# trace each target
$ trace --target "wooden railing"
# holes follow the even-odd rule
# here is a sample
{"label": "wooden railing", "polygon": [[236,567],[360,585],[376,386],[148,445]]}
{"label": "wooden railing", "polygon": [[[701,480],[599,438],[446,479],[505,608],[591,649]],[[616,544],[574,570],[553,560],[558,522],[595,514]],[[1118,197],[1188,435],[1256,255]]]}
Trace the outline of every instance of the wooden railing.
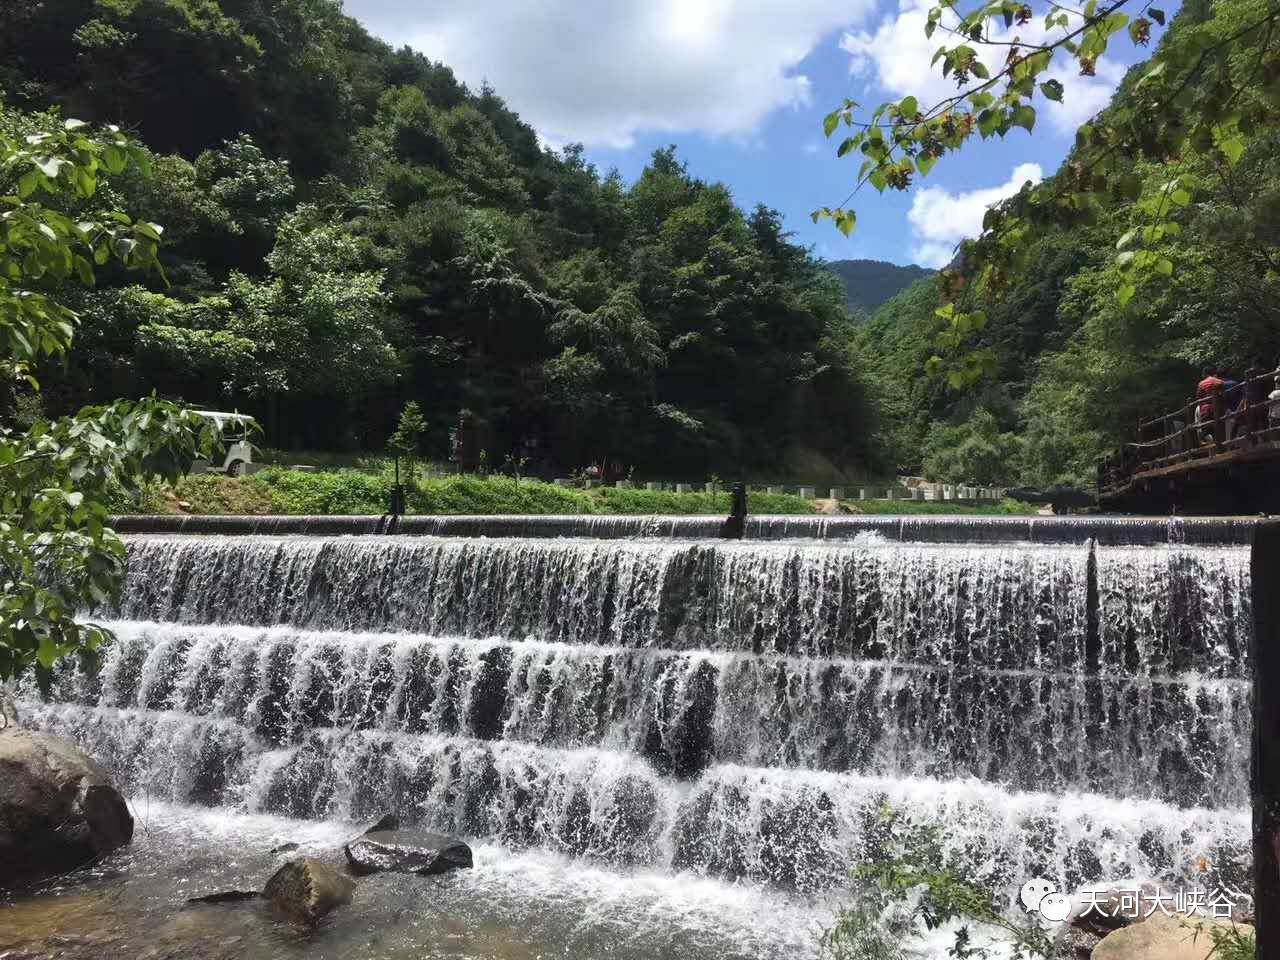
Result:
{"label": "wooden railing", "polygon": [[1142,475],[1179,472],[1180,468],[1239,458],[1261,449],[1262,445],[1280,443],[1280,400],[1269,400],[1280,371],[1272,371],[1215,391],[1211,396],[1190,399],[1177,411],[1138,423],[1136,440],[1101,462],[1098,468],[1098,487],[1101,494],[1117,492]]}

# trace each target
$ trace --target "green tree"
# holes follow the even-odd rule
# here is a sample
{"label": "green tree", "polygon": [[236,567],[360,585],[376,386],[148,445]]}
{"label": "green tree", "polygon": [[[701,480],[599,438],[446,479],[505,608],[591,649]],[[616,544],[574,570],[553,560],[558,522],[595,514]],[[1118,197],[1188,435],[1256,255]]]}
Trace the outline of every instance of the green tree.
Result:
{"label": "green tree", "polygon": [[1016,478],[1021,442],[1013,433],[1002,433],[994,415],[986,409],[978,409],[966,422],[952,426],[935,422],[926,438],[923,451],[923,469],[927,479],[951,483],[973,483],[990,485],[1008,483]]}
{"label": "green tree", "polygon": [[417,462],[424,453],[423,443],[427,432],[427,422],[417,401],[408,401],[402,409],[396,428],[388,441],[388,452],[404,461],[406,477],[411,483],[416,478]]}
{"label": "green tree", "polygon": [[[34,669],[40,684],[48,684],[54,663],[71,653],[92,661],[107,631],[77,619],[77,612],[111,601],[118,592],[126,562],[124,544],[108,525],[108,505],[115,489],[130,490],[153,478],[175,479],[216,442],[213,429],[176,406],[153,399],[86,408],[75,416],[52,421],[39,419],[25,429],[7,426],[0,429],[0,680]],[[60,128],[31,135],[21,142],[0,138],[0,353],[6,373],[39,389],[31,369],[42,358],[64,354],[72,344],[78,316],[47,292],[61,282],[94,283],[95,270],[114,258],[130,269],[155,268],[160,227],[114,211],[95,215],[82,209],[95,195],[102,172],[121,172],[130,164],[146,165],[147,155],[114,129],[92,135],[80,121],[69,121]],[[73,218],[58,207],[63,204],[79,208]]]}

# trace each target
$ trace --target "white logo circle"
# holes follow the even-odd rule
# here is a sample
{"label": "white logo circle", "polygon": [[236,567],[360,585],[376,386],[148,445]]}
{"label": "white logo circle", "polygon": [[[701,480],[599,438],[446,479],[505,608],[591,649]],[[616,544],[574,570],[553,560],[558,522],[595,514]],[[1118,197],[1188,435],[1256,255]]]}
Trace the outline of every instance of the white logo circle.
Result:
{"label": "white logo circle", "polygon": [[1062,893],[1054,892],[1046,895],[1040,900],[1039,911],[1046,920],[1053,922],[1063,922],[1069,914],[1071,909],[1071,898]]}
{"label": "white logo circle", "polygon": [[1046,880],[1039,878],[1032,878],[1024,883],[1021,889],[1021,899],[1027,911],[1032,912],[1038,911],[1044,898],[1056,890],[1055,885]]}

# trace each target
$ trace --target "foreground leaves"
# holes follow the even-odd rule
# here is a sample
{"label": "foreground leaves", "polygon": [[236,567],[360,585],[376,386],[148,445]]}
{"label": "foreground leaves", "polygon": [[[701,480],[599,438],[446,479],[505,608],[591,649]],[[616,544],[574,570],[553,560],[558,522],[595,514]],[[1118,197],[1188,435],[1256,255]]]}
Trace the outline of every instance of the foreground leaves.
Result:
{"label": "foreground leaves", "polygon": [[[0,427],[0,681],[33,669],[44,687],[58,659],[74,654],[91,665],[107,634],[101,627],[80,621],[78,615],[115,600],[124,574],[125,547],[108,525],[110,503],[152,478],[175,479],[188,471],[195,458],[220,444],[214,424],[173,404],[154,399],[87,408],[73,417],[36,422],[26,431]],[[114,128],[92,135],[80,121],[68,121],[60,130],[32,135],[21,142],[0,139],[0,206],[0,356],[8,373],[39,388],[30,371],[36,360],[65,353],[73,339],[78,317],[50,295],[51,281],[93,284],[95,267],[114,260],[131,269],[158,269],[155,258],[162,228],[115,211],[71,217],[64,207],[82,207],[93,201],[101,172],[121,172],[131,164],[145,171],[145,155]]]}

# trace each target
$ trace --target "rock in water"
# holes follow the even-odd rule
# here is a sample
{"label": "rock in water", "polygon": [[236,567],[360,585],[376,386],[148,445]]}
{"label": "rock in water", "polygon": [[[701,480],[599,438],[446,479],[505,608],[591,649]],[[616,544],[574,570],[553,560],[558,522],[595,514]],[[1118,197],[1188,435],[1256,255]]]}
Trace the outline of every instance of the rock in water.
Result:
{"label": "rock in water", "polygon": [[102,769],[74,745],[49,734],[10,727],[0,732],[0,888],[28,882],[83,866],[124,845],[132,840],[133,823],[125,802]]}
{"label": "rock in water", "polygon": [[362,832],[362,835],[378,832],[398,831],[401,825],[398,817],[392,814],[387,814],[382,816],[379,820]]}
{"label": "rock in water", "polygon": [[350,902],[355,886],[353,881],[323,862],[310,858],[298,858],[283,865],[268,881],[262,892],[262,896],[293,916],[308,922],[315,922],[337,907]]}
{"label": "rock in water", "polygon": [[[1206,960],[1217,957],[1221,951],[1216,951],[1211,933],[1214,926],[1231,927],[1230,922],[1197,917],[1169,916],[1158,913],[1142,923],[1134,924],[1115,931],[1103,938],[1093,950],[1092,960]],[[1236,930],[1249,937],[1254,937],[1254,928],[1244,924],[1235,924]]]}
{"label": "rock in water", "polygon": [[374,831],[347,844],[344,849],[352,872],[358,875],[365,875],[381,872],[402,872],[423,875],[434,875],[460,868],[473,867],[472,851],[467,844],[450,837],[427,832],[409,831]]}

